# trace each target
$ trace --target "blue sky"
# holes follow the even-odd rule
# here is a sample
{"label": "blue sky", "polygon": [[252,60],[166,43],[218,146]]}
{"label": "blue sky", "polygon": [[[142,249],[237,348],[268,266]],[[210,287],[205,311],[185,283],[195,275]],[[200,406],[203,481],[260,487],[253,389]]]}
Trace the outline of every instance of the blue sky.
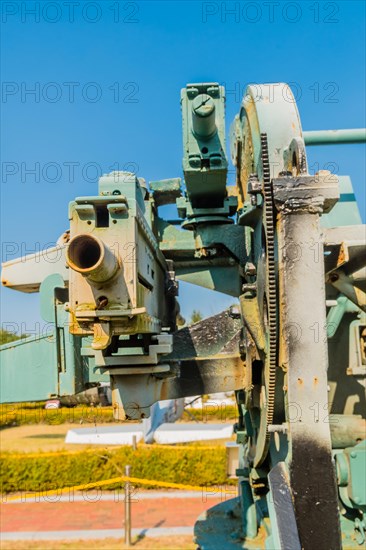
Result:
{"label": "blue sky", "polygon": [[[19,250],[30,252],[55,240],[68,227],[67,212],[68,202],[76,196],[96,194],[98,173],[123,168],[133,170],[148,180],[181,176],[182,143],[179,91],[187,82],[217,81],[227,86],[227,130],[238,109],[247,83],[288,81],[298,97],[298,106],[304,129],[350,128],[365,126],[365,5],[364,1],[318,2],[120,2],[107,0],[96,2],[16,2],[3,0],[2,5],[2,127],[1,238],[4,243],[15,243]],[[365,205],[365,150],[363,145],[313,148],[309,151],[310,164],[325,168],[331,162],[337,174],[350,174],[360,205]],[[30,332],[39,318],[38,297],[1,289],[2,322],[23,322],[23,331]],[[181,307],[186,316],[197,307],[206,315],[219,311],[233,300],[187,285],[181,285]]]}

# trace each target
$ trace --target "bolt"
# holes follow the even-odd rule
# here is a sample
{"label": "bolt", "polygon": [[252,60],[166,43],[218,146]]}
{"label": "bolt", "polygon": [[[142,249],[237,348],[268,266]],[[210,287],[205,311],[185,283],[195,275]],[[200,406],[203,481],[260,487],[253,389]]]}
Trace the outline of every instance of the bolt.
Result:
{"label": "bolt", "polygon": [[284,170],[286,171],[281,171],[279,172],[279,176],[284,177],[290,177],[292,176],[292,172],[290,171]]}
{"label": "bolt", "polygon": [[318,170],[320,171],[316,172],[315,176],[325,177],[331,175],[331,172],[328,170]]}
{"label": "bolt", "polygon": [[250,174],[247,184],[248,193],[251,194],[256,194],[261,192],[262,190],[262,186],[257,174]]}
{"label": "bolt", "polygon": [[332,282],[336,282],[339,278],[339,275],[336,273],[334,273],[329,276],[329,280]]}
{"label": "bolt", "polygon": [[101,309],[105,308],[108,304],[108,298],[104,296],[99,296],[101,297],[97,298],[97,309]]}
{"label": "bolt", "polygon": [[242,287],[242,291],[245,292],[251,292],[255,294],[256,294],[257,289],[256,284],[243,284]]}
{"label": "bolt", "polygon": [[256,274],[256,267],[253,263],[249,262],[246,262],[244,270],[246,275],[251,276],[255,276]]}

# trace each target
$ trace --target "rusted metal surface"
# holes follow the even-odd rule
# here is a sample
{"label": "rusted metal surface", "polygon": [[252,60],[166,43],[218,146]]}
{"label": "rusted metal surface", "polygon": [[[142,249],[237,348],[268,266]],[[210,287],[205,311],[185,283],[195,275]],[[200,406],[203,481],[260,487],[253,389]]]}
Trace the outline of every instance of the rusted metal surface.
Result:
{"label": "rusted metal surface", "polygon": [[347,447],[352,447],[366,438],[366,419],[359,415],[347,415],[343,414],[335,415],[329,415],[330,430],[331,434],[332,446],[333,449],[343,449]]}
{"label": "rusted metal surface", "polygon": [[239,340],[241,328],[241,320],[230,315],[230,310],[226,310],[218,314],[210,317],[178,331],[174,334],[173,353],[166,358],[169,360],[185,360],[197,357],[204,357],[217,355],[232,352],[239,354]]}
{"label": "rusted metal surface", "polygon": [[276,550],[302,550],[299,538],[293,504],[291,488],[286,466],[283,462],[279,462],[269,473],[269,486],[271,494],[270,503],[270,514],[273,540]]}
{"label": "rusted metal surface", "polygon": [[184,360],[179,364],[173,365],[173,369],[168,375],[139,374],[137,380],[135,375],[116,376],[111,369],[112,398],[114,403],[116,419],[123,420],[127,418],[138,419],[150,416],[150,406],[157,401],[190,396],[232,391],[240,389],[243,385],[244,369],[240,356],[227,354],[220,357],[188,359]]}
{"label": "rusted metal surface", "polygon": [[[327,341],[323,333],[326,323],[324,298],[325,293],[324,267],[322,262],[316,260],[311,246],[314,242],[321,246],[319,216],[315,213],[305,213],[303,203],[300,211],[280,211],[278,223],[279,241],[279,279],[281,307],[280,312],[283,337],[280,343],[280,354],[282,365],[286,372],[285,384],[286,388],[287,411],[293,413],[294,406],[298,412],[296,418],[288,417],[291,459],[290,464],[290,477],[301,544],[304,550],[320,549],[324,550],[341,548],[337,490],[331,450],[331,442],[329,425],[321,420],[311,404],[316,403],[321,411],[327,410],[328,402],[328,387],[327,372],[328,364]],[[301,257],[294,258],[289,252],[289,244],[298,245],[305,240],[308,244],[301,247]],[[300,327],[300,334],[295,339],[290,330],[293,326]],[[321,327],[320,338],[315,338],[311,327]]]}
{"label": "rusted metal surface", "polygon": [[181,196],[182,192],[181,187],[181,178],[173,178],[169,179],[149,182],[150,187],[155,203],[156,207],[163,206],[169,204],[174,204],[176,199]]}
{"label": "rusted metal surface", "polygon": [[364,311],[366,311],[366,235],[364,226],[356,225],[346,227],[326,229],[324,233],[326,255],[325,260],[326,281],[333,286],[350,300]]}
{"label": "rusted metal surface", "polygon": [[[245,373],[243,362],[239,355],[239,342],[241,326],[240,319],[231,317],[230,309],[219,314],[208,318],[176,332],[173,337],[173,352],[164,357],[164,363],[170,364],[170,372],[158,374],[140,374],[138,379],[133,375],[116,376],[117,371],[111,367],[109,371],[112,381],[112,391],[117,404],[116,413],[121,420],[126,417],[135,418],[149,417],[151,404],[159,400],[172,399],[182,397],[238,390],[243,386]],[[129,372],[134,371],[132,366]]]}
{"label": "rusted metal surface", "polygon": [[[286,103],[287,88],[276,84],[278,94],[269,86],[262,86],[259,98],[255,88],[249,87],[245,94],[240,115],[235,121],[232,153],[233,161],[237,168],[237,184],[243,205],[239,222],[252,228],[246,234],[250,261],[256,268],[252,274],[245,272],[244,297],[246,292],[258,303],[256,308],[250,307],[248,323],[244,317],[249,313],[243,308],[242,313],[252,338],[247,338],[247,369],[251,371],[251,388],[245,388],[246,397],[241,400],[250,414],[244,414],[248,446],[244,452],[243,473],[248,464],[250,475],[256,475],[253,466],[265,465],[266,449],[263,442],[272,419],[264,414],[270,404],[279,420],[286,413],[287,423],[286,434],[279,446],[283,452],[289,465],[290,483],[301,547],[306,550],[317,548],[324,550],[341,548],[336,485],[332,460],[329,424],[314,418],[314,401],[322,412],[328,407],[327,348],[325,305],[325,285],[322,238],[319,223],[320,214],[331,210],[339,198],[338,178],[324,170],[311,177],[307,172],[306,154],[299,117],[295,102]],[[279,313],[279,327],[278,350],[273,349],[271,378],[267,366],[270,336],[270,298],[279,289],[280,295],[274,309]],[[264,243],[263,235],[268,225],[263,214],[263,208],[272,209],[271,201],[266,199],[266,184],[273,185],[276,221]],[[265,346],[251,328],[253,312],[259,326],[263,326],[267,342]],[[269,246],[277,249],[276,264],[268,265],[262,258],[267,258]],[[299,412],[295,421],[290,414],[295,406]],[[265,133],[268,137],[268,152],[262,138]],[[270,182],[267,174],[269,164],[271,169]],[[258,450],[262,447],[263,451],[257,460]],[[272,277],[270,285],[262,283]],[[318,336],[313,334],[318,326]]]}

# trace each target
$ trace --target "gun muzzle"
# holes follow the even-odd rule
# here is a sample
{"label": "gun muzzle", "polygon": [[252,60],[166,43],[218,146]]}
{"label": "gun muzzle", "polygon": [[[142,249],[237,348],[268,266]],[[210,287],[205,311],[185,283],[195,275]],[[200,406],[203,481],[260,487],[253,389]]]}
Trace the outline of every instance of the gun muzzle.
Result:
{"label": "gun muzzle", "polygon": [[106,282],[114,276],[120,267],[118,260],[116,256],[109,247],[98,238],[90,234],[81,234],[71,238],[66,255],[66,260],[69,267],[86,277],[90,283],[101,283]]}
{"label": "gun muzzle", "polygon": [[215,104],[213,99],[207,94],[200,94],[192,101],[192,120],[194,133],[197,137],[205,140],[211,138],[215,134],[217,130],[215,118]]}

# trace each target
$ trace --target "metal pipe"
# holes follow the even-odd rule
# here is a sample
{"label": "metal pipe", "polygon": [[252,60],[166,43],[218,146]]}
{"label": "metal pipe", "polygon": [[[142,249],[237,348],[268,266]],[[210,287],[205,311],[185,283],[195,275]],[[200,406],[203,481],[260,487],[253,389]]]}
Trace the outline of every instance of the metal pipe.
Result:
{"label": "metal pipe", "polygon": [[313,145],[347,144],[358,143],[362,143],[366,142],[366,128],[360,128],[358,129],[327,130],[315,131],[303,131],[303,137],[306,145],[310,146]]}
{"label": "metal pipe", "polygon": [[206,140],[210,139],[215,134],[217,130],[215,119],[215,104],[212,98],[206,94],[200,94],[192,101],[192,120],[194,133],[198,138]]}
{"label": "metal pipe", "polygon": [[[131,547],[131,503],[130,486],[130,482],[126,480],[125,485],[125,507],[124,505],[125,513],[125,543],[127,547]],[[125,469],[125,476],[130,478],[131,472],[131,466],[126,464]]]}

